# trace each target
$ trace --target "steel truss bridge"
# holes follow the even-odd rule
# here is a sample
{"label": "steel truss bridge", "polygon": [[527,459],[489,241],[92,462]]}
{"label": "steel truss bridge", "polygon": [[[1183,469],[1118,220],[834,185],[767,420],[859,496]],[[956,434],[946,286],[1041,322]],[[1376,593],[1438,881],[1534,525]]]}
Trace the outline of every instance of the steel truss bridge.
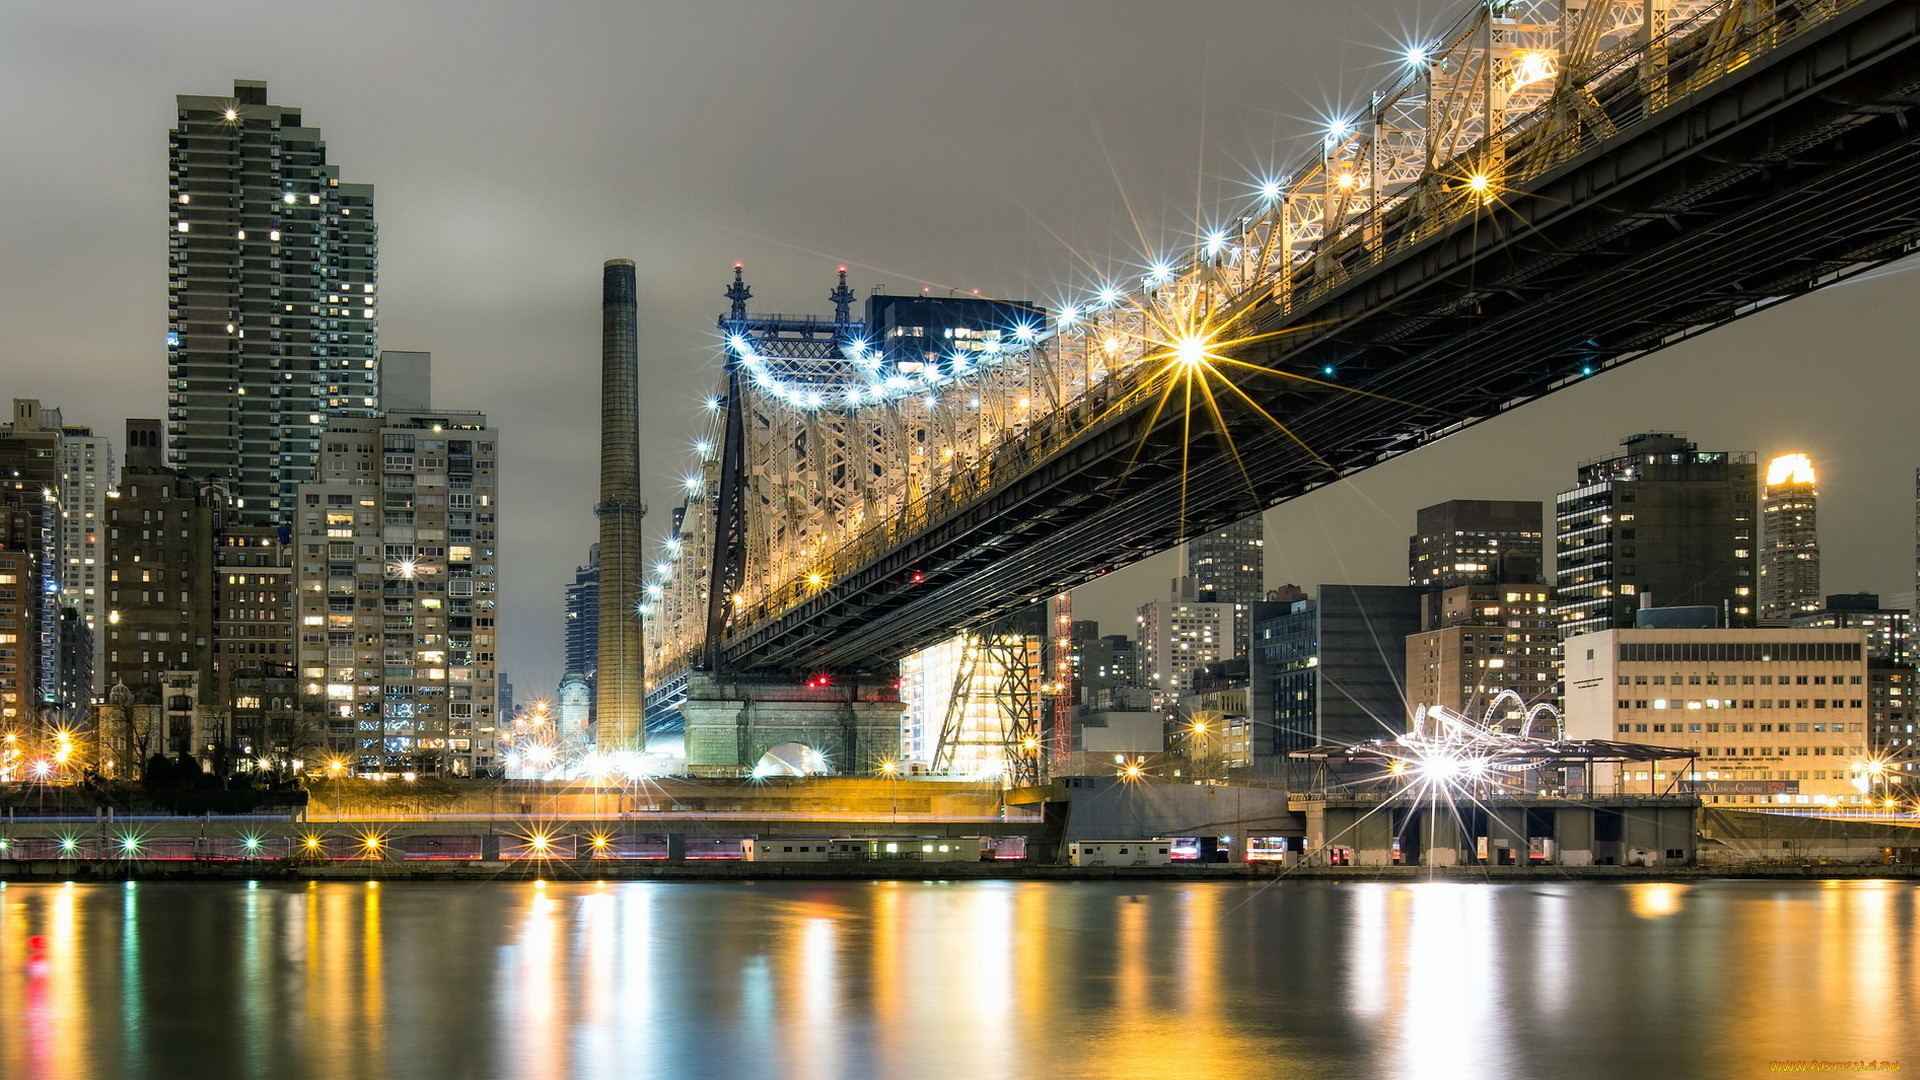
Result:
{"label": "steel truss bridge", "polygon": [[684,502],[646,588],[652,715],[669,710],[690,671],[886,675],[900,657],[1216,527],[1310,491],[1702,331],[1913,252],[1920,243],[1920,2],[1893,0],[1484,0],[1408,60],[1363,112],[1331,127],[1288,179],[1267,185],[1229,226],[1199,239],[1186,259],[1026,321],[919,370],[893,362],[852,316],[843,274],[834,317],[749,315],[740,274],[727,294],[725,391],[713,399]]}

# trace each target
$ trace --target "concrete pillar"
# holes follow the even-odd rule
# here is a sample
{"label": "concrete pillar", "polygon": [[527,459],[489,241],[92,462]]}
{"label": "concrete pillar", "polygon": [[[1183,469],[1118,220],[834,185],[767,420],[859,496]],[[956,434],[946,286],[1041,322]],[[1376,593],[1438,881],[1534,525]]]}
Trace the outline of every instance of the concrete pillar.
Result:
{"label": "concrete pillar", "polygon": [[1571,866],[1593,865],[1594,828],[1592,808],[1583,807],[1562,807],[1554,811],[1554,827],[1559,864]]}
{"label": "concrete pillar", "polygon": [[1386,866],[1391,864],[1393,836],[1391,815],[1384,809],[1376,810],[1362,809],[1351,812],[1351,822],[1348,832],[1349,839],[1348,846],[1354,847],[1354,864],[1358,866]]}
{"label": "concrete pillar", "polygon": [[1500,844],[1504,842],[1514,865],[1525,865],[1528,857],[1527,812],[1524,807],[1506,807],[1502,806],[1489,815],[1489,860],[1495,864],[1499,863]]}
{"label": "concrete pillar", "polygon": [[686,834],[679,832],[670,832],[665,835],[666,847],[666,857],[668,861],[686,861]]}
{"label": "concrete pillar", "polygon": [[1459,823],[1451,811],[1444,808],[1434,808],[1423,812],[1422,845],[1421,862],[1428,866],[1458,866],[1463,860],[1462,846],[1464,841]]}
{"label": "concrete pillar", "polygon": [[501,858],[501,847],[500,838],[497,834],[489,833],[481,837],[481,861],[499,862]]}

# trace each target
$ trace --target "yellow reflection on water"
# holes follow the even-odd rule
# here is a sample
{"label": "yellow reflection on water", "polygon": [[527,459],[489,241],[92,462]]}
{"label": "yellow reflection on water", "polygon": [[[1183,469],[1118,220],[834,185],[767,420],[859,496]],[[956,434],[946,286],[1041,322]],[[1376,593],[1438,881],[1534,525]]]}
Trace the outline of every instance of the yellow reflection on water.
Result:
{"label": "yellow reflection on water", "polygon": [[1668,882],[1643,882],[1622,886],[1628,891],[1630,910],[1640,918],[1655,919],[1676,914],[1680,911],[1686,885]]}

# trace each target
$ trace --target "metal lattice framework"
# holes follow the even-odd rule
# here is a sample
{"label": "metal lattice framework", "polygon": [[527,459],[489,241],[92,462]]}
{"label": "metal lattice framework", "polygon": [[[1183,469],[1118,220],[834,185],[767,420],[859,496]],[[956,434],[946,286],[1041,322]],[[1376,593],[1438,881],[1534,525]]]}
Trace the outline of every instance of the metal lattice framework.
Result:
{"label": "metal lattice framework", "polygon": [[1082,303],[1017,321],[918,371],[891,359],[852,316],[843,270],[834,319],[747,314],[748,291],[737,269],[725,318],[726,390],[712,399],[682,506],[648,586],[649,669],[664,677],[654,696],[671,693],[672,672],[719,661],[726,638],[794,610],[851,572],[1061,449],[1115,411],[1164,393],[1177,363],[1251,325],[1256,307],[1267,317],[1311,309],[1317,300],[1396,256],[1492,211],[1504,195],[1866,0],[1489,0],[1476,4],[1437,40],[1409,51],[1402,68],[1359,114],[1331,124],[1303,166],[1264,187],[1231,224],[1202,236],[1183,262],[1154,265],[1135,283],[1100,287]]}

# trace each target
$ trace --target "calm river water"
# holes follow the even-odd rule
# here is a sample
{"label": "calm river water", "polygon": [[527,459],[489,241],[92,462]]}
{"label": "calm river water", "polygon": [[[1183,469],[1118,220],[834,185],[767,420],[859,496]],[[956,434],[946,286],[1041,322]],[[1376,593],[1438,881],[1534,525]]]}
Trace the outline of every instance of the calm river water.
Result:
{"label": "calm river water", "polygon": [[920,1077],[1617,1077],[1765,1075],[1772,1060],[1889,1058],[1920,1071],[1919,885],[1866,881],[1655,883],[641,883],[17,885],[0,888],[0,1076],[11,1077]]}

